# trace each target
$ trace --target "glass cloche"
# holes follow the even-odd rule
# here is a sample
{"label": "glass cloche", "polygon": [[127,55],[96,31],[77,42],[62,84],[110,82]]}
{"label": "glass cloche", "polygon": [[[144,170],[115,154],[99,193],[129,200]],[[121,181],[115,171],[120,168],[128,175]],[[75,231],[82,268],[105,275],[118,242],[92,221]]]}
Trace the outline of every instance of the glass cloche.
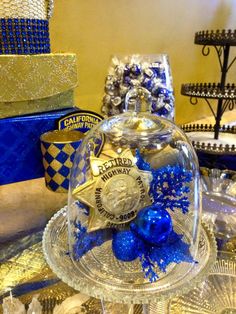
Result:
{"label": "glass cloche", "polygon": [[155,293],[174,288],[191,272],[198,263],[198,256],[201,208],[198,161],[195,153],[185,134],[173,123],[148,112],[146,106],[150,94],[142,88],[135,88],[128,93],[126,99],[126,112],[104,120],[88,133],[76,153],[71,174],[68,208],[68,219],[70,256],[74,263],[75,279],[77,274],[82,274],[83,280],[81,287],[83,292],[97,290],[92,295],[101,297],[100,288],[115,296],[117,292],[123,295],[123,302],[133,302],[132,295],[138,295],[142,299],[146,292]]}

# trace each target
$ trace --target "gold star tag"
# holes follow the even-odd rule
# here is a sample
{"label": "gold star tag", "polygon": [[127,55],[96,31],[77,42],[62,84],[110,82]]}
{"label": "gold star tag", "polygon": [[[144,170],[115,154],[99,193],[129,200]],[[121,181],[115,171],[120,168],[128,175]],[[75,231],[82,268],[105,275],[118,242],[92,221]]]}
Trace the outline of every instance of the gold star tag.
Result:
{"label": "gold star tag", "polygon": [[74,189],[73,194],[78,200],[90,207],[88,231],[94,231],[98,229],[109,227],[114,227],[118,225],[127,223],[135,218],[139,210],[151,204],[150,196],[148,195],[150,183],[152,179],[151,173],[147,171],[143,171],[138,168],[135,163],[135,158],[129,148],[118,154],[114,153],[110,159],[105,158],[105,159],[93,157],[90,157],[90,165],[93,178],[82,185]]}

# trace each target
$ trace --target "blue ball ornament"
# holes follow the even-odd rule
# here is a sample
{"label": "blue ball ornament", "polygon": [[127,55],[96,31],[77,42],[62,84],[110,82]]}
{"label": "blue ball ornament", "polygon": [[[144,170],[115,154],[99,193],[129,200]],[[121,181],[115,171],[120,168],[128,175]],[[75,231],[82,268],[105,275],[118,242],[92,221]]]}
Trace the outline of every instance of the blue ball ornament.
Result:
{"label": "blue ball ornament", "polygon": [[160,245],[166,242],[173,229],[171,217],[168,212],[164,209],[160,208],[156,205],[152,205],[142,209],[138,214],[134,222],[130,226],[131,230],[139,237],[146,242],[153,245]]}
{"label": "blue ball ornament", "polygon": [[124,230],[126,231],[119,231],[117,232],[113,235],[112,248],[114,254],[117,259],[122,261],[129,262],[134,260],[138,257],[140,252],[141,252],[144,245],[143,241],[136,236],[133,232],[129,230]]}

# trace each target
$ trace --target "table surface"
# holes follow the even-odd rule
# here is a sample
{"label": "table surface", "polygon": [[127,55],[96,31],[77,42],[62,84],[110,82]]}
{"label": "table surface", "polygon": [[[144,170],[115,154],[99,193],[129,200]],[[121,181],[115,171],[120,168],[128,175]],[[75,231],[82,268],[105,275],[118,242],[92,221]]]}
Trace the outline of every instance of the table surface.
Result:
{"label": "table surface", "polygon": [[[101,300],[84,296],[58,279],[47,265],[42,250],[42,238],[43,230],[29,235],[22,237],[17,240],[0,245],[0,304],[1,304],[4,298],[11,295],[19,299],[27,308],[32,300],[33,296],[37,295],[43,309],[43,314],[53,314],[53,310],[55,306],[60,304],[66,299],[72,296],[76,297],[76,300],[82,302],[80,299],[86,299],[82,305],[82,310],[84,314],[102,314],[104,307],[107,311],[107,313],[113,313],[113,309],[118,306],[107,302],[102,304]],[[129,305],[118,305],[121,310],[114,312],[120,314],[131,313]],[[132,314],[142,314],[142,305],[134,305]],[[3,312],[2,306],[0,305],[0,313],[2,314]]]}
{"label": "table surface", "polygon": [[[0,245],[0,303],[2,303],[3,298],[10,295],[10,290],[14,297],[18,297],[24,304],[28,304],[31,302],[33,295],[40,293],[40,300],[44,306],[45,313],[51,313],[45,309],[54,304],[61,303],[64,299],[76,293],[76,291],[60,281],[53,273],[48,266],[44,258],[42,250],[42,237],[43,231],[39,231],[13,241],[4,243]],[[49,299],[52,305],[43,303],[48,303]]]}

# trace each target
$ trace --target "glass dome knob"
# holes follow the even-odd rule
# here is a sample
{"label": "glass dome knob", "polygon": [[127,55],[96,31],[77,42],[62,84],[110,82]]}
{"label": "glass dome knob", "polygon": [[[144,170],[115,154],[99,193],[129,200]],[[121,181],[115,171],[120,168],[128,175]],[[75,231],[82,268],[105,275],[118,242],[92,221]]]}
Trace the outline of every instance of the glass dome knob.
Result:
{"label": "glass dome knob", "polygon": [[151,93],[146,89],[142,87],[133,87],[127,94],[125,100],[125,112],[131,112],[129,111],[136,112],[150,112],[151,114]]}

